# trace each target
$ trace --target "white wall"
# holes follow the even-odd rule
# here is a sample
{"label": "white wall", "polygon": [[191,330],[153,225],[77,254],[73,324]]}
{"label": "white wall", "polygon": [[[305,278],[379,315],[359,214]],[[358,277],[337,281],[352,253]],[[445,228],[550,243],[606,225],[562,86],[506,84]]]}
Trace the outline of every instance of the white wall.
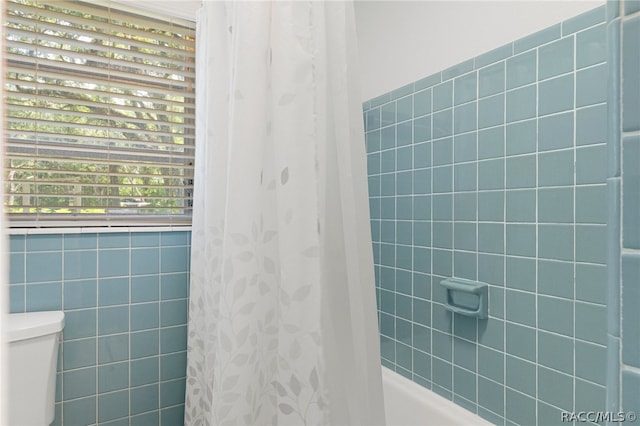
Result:
{"label": "white wall", "polygon": [[440,1],[377,1],[357,0],[355,5],[361,73],[362,100],[367,100],[437,72],[591,9],[604,4],[604,0],[590,1],[584,0],[562,1],[460,1],[456,0]]}

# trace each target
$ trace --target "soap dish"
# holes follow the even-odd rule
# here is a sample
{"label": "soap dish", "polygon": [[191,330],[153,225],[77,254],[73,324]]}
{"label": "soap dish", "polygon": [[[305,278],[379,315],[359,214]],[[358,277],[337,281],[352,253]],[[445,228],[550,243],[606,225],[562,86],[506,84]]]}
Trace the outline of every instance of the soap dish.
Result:
{"label": "soap dish", "polygon": [[446,300],[445,309],[463,315],[485,320],[488,316],[488,287],[487,283],[452,277],[443,280],[439,283],[446,288]]}

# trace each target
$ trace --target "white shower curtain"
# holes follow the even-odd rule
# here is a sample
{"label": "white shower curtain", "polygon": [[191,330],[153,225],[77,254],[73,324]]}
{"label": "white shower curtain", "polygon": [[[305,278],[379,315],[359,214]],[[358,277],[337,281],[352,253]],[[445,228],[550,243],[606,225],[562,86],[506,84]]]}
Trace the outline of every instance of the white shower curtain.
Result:
{"label": "white shower curtain", "polygon": [[362,117],[357,77],[353,5],[349,2],[205,2],[197,20],[197,132],[185,425],[372,425],[384,423],[370,230]]}

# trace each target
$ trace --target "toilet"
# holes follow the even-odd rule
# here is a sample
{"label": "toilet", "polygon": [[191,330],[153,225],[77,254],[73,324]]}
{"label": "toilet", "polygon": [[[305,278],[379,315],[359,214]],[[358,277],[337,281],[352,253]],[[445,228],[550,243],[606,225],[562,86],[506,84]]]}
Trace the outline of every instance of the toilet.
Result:
{"label": "toilet", "polygon": [[9,424],[13,426],[49,426],[54,419],[55,411],[56,370],[57,365],[59,337],[64,325],[64,313],[60,311],[45,311],[13,314],[9,314],[6,329],[9,345]]}

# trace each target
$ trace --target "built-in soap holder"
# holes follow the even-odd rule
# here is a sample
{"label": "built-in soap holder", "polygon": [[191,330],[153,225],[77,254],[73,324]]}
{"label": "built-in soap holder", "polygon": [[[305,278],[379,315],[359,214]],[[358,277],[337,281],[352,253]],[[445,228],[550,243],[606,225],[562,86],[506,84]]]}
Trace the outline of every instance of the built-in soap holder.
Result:
{"label": "built-in soap holder", "polygon": [[460,314],[485,320],[488,316],[488,286],[486,283],[453,277],[442,280],[440,283],[446,290],[446,300],[445,309]]}

